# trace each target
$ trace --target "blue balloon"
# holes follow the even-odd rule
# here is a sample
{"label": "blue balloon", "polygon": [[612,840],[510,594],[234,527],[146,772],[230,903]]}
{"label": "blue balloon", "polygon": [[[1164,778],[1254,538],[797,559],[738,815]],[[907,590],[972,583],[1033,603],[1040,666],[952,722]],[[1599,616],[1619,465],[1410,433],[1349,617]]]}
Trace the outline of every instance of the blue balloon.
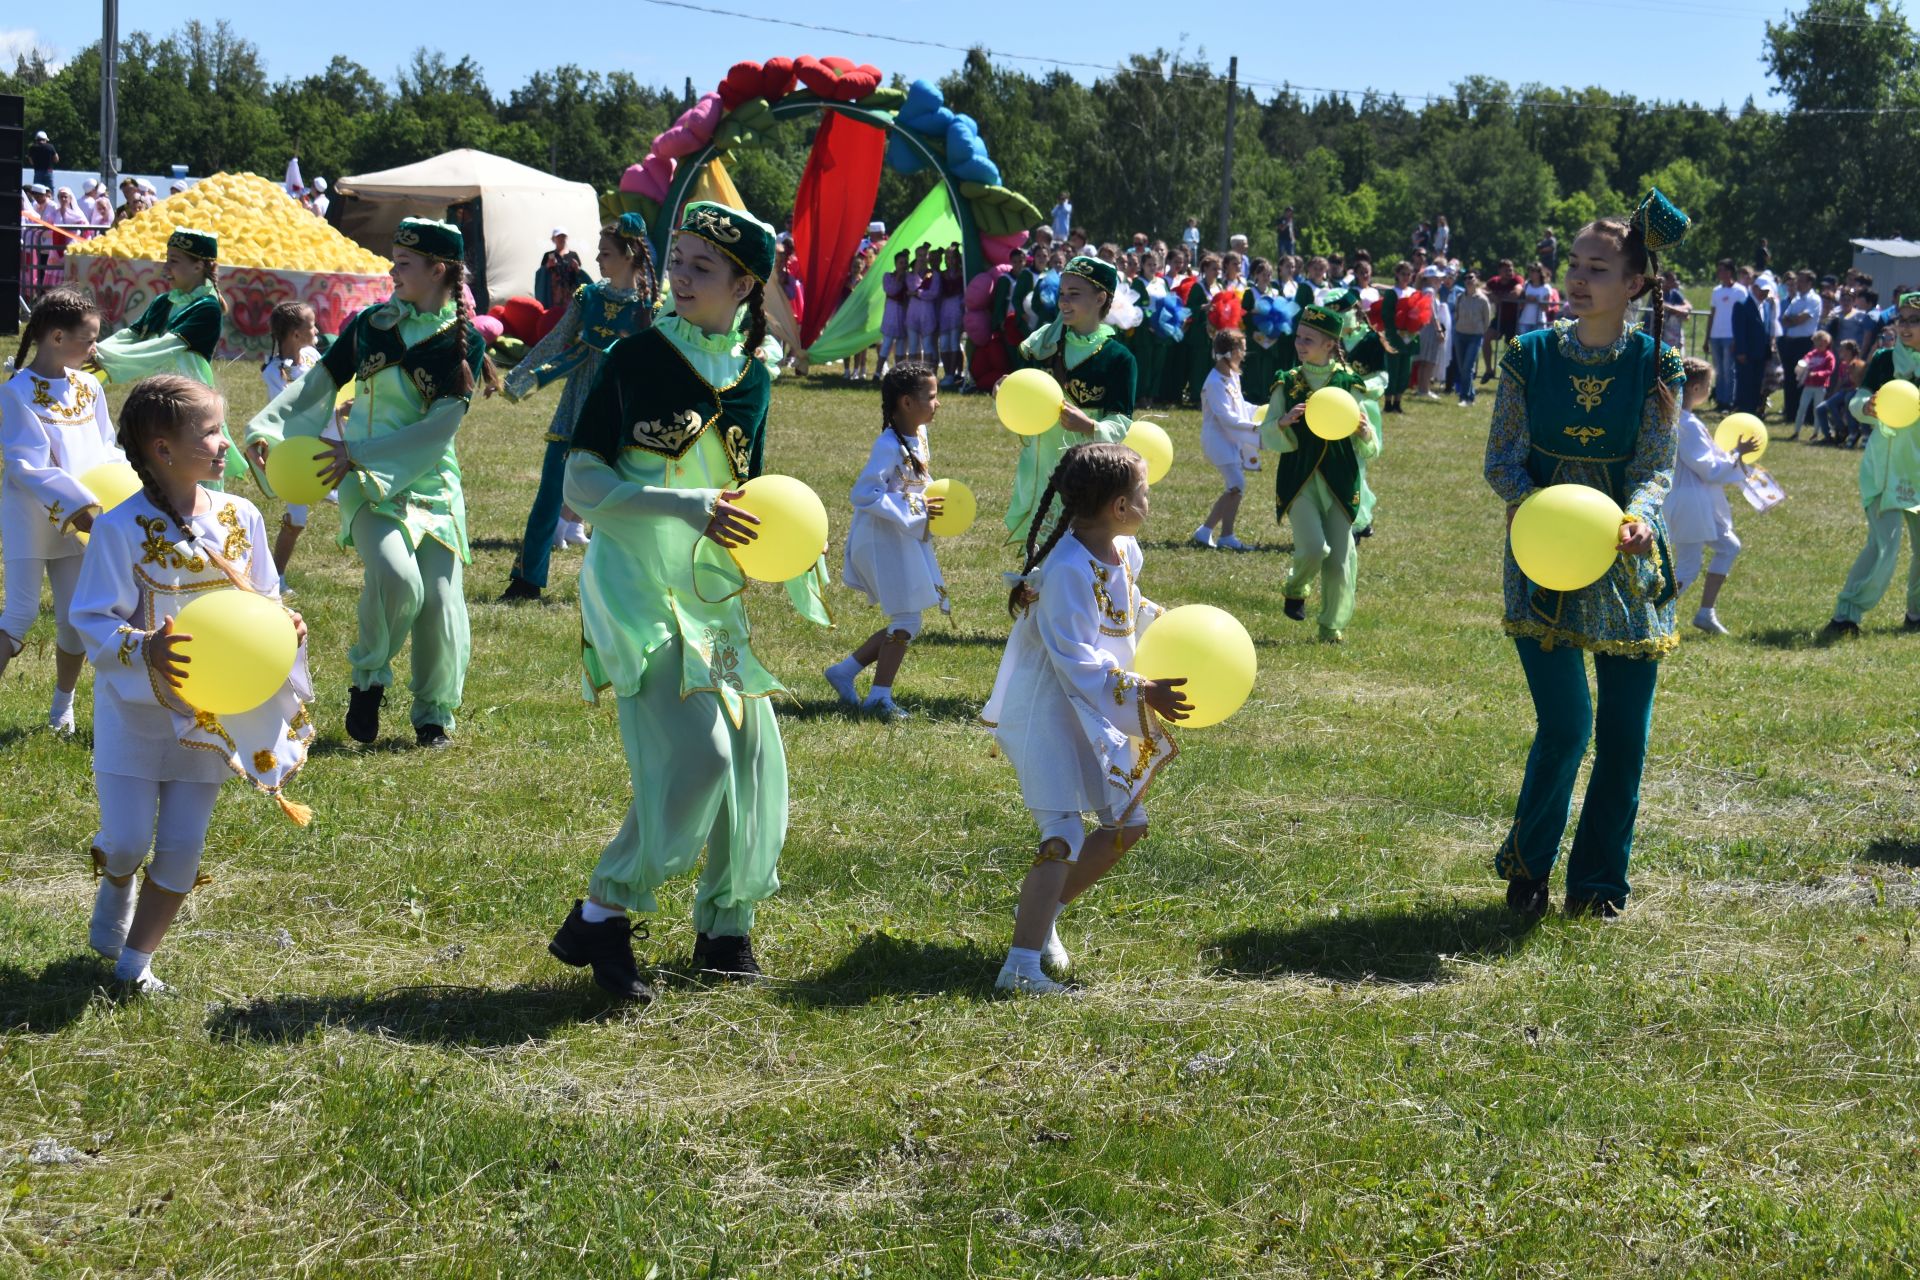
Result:
{"label": "blue balloon", "polygon": [[919,172],[927,167],[928,162],[921,152],[898,134],[889,134],[885,160],[887,165],[898,173],[909,174]]}
{"label": "blue balloon", "polygon": [[1150,323],[1161,336],[1171,341],[1177,342],[1183,339],[1190,310],[1174,295],[1166,294],[1152,300]]}
{"label": "blue balloon", "polygon": [[1252,324],[1256,331],[1270,338],[1277,338],[1292,334],[1301,308],[1296,301],[1277,296],[1256,298],[1252,314]]}

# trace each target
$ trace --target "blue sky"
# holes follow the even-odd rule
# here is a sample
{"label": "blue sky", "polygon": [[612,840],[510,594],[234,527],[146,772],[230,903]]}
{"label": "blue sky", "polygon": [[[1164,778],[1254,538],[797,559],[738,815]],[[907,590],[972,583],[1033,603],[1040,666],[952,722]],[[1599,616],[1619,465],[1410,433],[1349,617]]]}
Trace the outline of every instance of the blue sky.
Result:
{"label": "blue sky", "polygon": [[[743,0],[731,10],[962,46],[974,43],[1022,57],[1010,64],[1044,72],[1048,56],[1104,65],[1158,46],[1198,53],[1223,73],[1228,54],[1239,54],[1242,78],[1252,82],[1442,95],[1454,79],[1477,73],[1522,82],[1603,86],[1647,98],[1778,105],[1760,60],[1765,25],[1788,11],[1776,0],[1536,0],[1528,4],[1451,0],[1429,3],[1188,5],[1117,0],[1098,6],[1036,5],[1030,0],[968,0],[948,5],[813,0],[802,6]],[[477,59],[501,96],[535,70],[573,62],[590,69],[630,71],[646,82],[677,86],[690,74],[698,91],[710,88],[734,61],[783,54],[842,54],[906,76],[935,78],[956,66],[962,55],[948,50],[798,28],[629,0],[565,0],[553,5],[486,0],[405,8],[406,22],[383,30],[395,8],[382,0],[317,0],[308,4],[197,0],[190,10],[204,21],[224,19],[260,48],[272,78],[312,74],[341,52],[387,78],[421,43]],[[99,36],[99,7],[82,4],[33,7],[31,27],[0,27],[0,59],[29,43],[66,57]],[[184,9],[174,0],[122,0],[121,30],[163,32],[180,23]],[[436,36],[420,21],[458,14],[462,29]],[[1074,66],[1071,73],[1088,80],[1099,72]],[[345,40],[349,28],[369,34]]]}

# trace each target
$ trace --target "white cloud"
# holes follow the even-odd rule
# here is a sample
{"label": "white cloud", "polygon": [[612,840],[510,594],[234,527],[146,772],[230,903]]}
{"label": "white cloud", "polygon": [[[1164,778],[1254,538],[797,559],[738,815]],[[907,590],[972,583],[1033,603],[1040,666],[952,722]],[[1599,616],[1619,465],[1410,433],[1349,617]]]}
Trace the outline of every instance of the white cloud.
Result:
{"label": "white cloud", "polygon": [[4,67],[9,73],[20,57],[37,51],[46,62],[50,71],[58,71],[65,63],[65,59],[58,55],[58,50],[49,42],[42,40],[35,28],[0,28],[0,67]]}

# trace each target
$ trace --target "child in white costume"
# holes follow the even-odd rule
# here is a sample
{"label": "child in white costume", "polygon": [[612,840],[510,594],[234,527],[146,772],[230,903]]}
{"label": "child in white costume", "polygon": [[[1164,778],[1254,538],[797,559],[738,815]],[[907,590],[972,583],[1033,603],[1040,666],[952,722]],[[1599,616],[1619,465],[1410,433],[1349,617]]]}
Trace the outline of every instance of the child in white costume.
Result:
{"label": "child in white costume", "polygon": [[[298,302],[283,302],[276,305],[269,321],[273,351],[263,364],[261,374],[269,404],[291,384],[319,363],[321,354],[313,344],[317,339],[317,316],[310,305]],[[273,562],[283,578],[295,547],[309,520],[308,504],[288,503],[273,548]],[[340,439],[338,414],[334,423],[322,432],[322,439]]]}
{"label": "child in white costume", "polygon": [[1682,361],[1685,372],[1684,409],[1679,422],[1674,483],[1663,505],[1674,557],[1677,592],[1682,593],[1706,571],[1700,605],[1692,621],[1696,628],[1712,634],[1727,634],[1716,613],[1717,598],[1742,544],[1735,533],[1724,485],[1738,482],[1745,473],[1744,457],[1758,448],[1757,442],[1743,438],[1731,454],[1720,448],[1696,411],[1712,393],[1714,378],[1712,366],[1706,361],[1690,358]]}
{"label": "child in white costume", "polygon": [[1235,526],[1245,487],[1245,470],[1257,469],[1260,446],[1258,407],[1248,403],[1242,392],[1242,368],[1246,353],[1246,338],[1239,330],[1221,330],[1213,336],[1214,367],[1203,385],[1201,442],[1204,456],[1223,478],[1223,491],[1192,538],[1195,545],[1238,552],[1250,549],[1235,536]]}
{"label": "child in white costume", "polygon": [[99,315],[93,304],[72,290],[56,289],[43,296],[27,323],[15,361],[16,372],[0,391],[0,455],[4,455],[4,478],[0,480],[0,546],[4,546],[5,604],[0,616],[0,674],[21,648],[39,613],[42,576],[51,581],[56,629],[56,686],[47,723],[58,733],[72,733],[74,692],[85,655],[83,643],[71,623],[70,608],[88,533],[101,505],[80,479],[94,466],[122,460],[99,381],[77,367],[88,361],[99,331]]}
{"label": "child in white costume", "polygon": [[[93,765],[102,818],[92,854],[100,882],[88,939],[97,952],[116,961],[115,978],[141,991],[164,990],[149,962],[197,877],[208,825],[221,783],[235,773],[277,800],[288,817],[304,826],[311,813],[285,799],[280,790],[302,766],[313,730],[304,706],[311,695],[305,666],[303,621],[290,614],[302,646],[286,684],[253,711],[230,715],[196,710],[180,694],[192,636],[175,630],[175,615],[206,592],[238,588],[275,598],[278,576],[266,554],[266,526],[252,503],[205,487],[224,473],[223,401],[204,385],[177,375],[155,375],[135,385],[122,412],[119,439],[145,487],[96,520],[73,605],[73,622],[96,669]],[[136,912],[132,880],[152,852]]]}
{"label": "child in white costume", "polygon": [[[1035,514],[1034,530],[1044,525],[1057,494],[1062,512],[1037,551],[1033,534],[1008,607],[1017,617],[989,702],[981,714],[1018,775],[1023,800],[1040,830],[1039,852],[1023,883],[1012,946],[996,983],[1002,990],[1051,995],[1068,989],[1042,971],[1043,962],[1061,972],[1071,963],[1054,926],[1064,906],[1099,879],[1148,831],[1143,799],[1152,780],[1177,751],[1161,719],[1178,721],[1191,709],[1181,691],[1182,679],[1148,680],[1129,670],[1140,637],[1160,611],[1136,586],[1143,559],[1135,536],[1149,514],[1145,466],[1136,453],[1120,444],[1094,443],[1070,448],[1054,471]],[[1085,826],[1086,814],[1098,822],[1092,833]]]}
{"label": "child in white costume", "polygon": [[[942,500],[923,496],[929,479],[929,449],[926,431],[939,407],[937,374],[931,367],[916,363],[896,364],[882,379],[883,423],[864,470],[849,493],[855,512],[845,548],[843,571],[844,582],[888,614],[888,621],[846,658],[826,669],[825,678],[843,700],[894,721],[909,715],[894,703],[890,692],[909,644],[918,635],[926,609],[951,610],[931,541],[929,521],[943,513]],[[876,666],[872,686],[864,702],[858,698],[854,681],[867,665]]]}

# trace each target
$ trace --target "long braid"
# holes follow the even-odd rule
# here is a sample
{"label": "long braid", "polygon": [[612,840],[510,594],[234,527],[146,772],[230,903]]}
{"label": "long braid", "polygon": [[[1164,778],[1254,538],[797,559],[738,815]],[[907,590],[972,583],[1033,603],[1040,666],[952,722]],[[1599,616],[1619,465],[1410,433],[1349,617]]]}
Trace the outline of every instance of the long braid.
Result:
{"label": "long braid", "polygon": [[160,374],[143,378],[134,385],[120,414],[116,440],[136,474],[149,501],[172,521],[190,543],[196,536],[187,521],[171,504],[147,461],[147,446],[158,437],[175,438],[189,420],[194,409],[217,405],[219,394],[200,382],[178,375]]}
{"label": "long braid", "polygon": [[763,282],[756,281],[746,300],[748,312],[748,325],[745,352],[749,360],[756,359],[767,335],[767,324],[765,312],[765,286]]}
{"label": "long braid", "polygon": [[881,384],[883,427],[893,433],[907,452],[913,470],[918,477],[925,478],[928,473],[926,465],[912,449],[910,441],[893,420],[893,410],[899,399],[917,391],[924,381],[937,381],[936,371],[925,365],[914,361],[895,365],[884,374]]}
{"label": "long braid", "polygon": [[[1135,451],[1120,443],[1094,442],[1075,446],[1064,453],[1049,479],[1027,533],[1025,558],[1020,574],[1023,579],[1048,557],[1075,521],[1095,516],[1110,502],[1128,492],[1138,480],[1145,465]],[[1036,547],[1036,539],[1056,496],[1060,499],[1060,513],[1043,543]],[[1014,585],[1009,596],[1009,614],[1017,618],[1029,589],[1022,583]]]}

